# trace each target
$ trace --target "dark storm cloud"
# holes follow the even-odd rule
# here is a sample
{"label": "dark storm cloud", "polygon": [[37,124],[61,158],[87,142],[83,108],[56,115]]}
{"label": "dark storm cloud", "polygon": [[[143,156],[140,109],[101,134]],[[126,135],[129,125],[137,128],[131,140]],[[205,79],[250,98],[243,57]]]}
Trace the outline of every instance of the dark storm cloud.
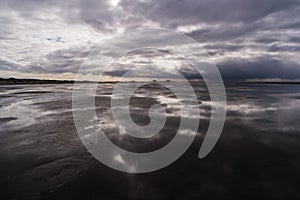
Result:
{"label": "dark storm cloud", "polygon": [[141,14],[168,27],[176,27],[180,25],[193,24],[201,22],[209,23],[222,22],[230,22],[228,23],[243,22],[248,23],[262,18],[272,13],[288,9],[296,5],[299,5],[299,1],[295,0],[253,0],[249,1],[241,0],[183,0],[179,1],[169,0],[165,0],[157,1],[153,0],[143,1],[126,0],[121,2],[121,5],[126,9],[132,12]]}
{"label": "dark storm cloud", "polygon": [[278,60],[274,58],[266,58],[258,58],[255,60],[229,60],[225,62],[218,65],[220,71],[222,75],[225,80],[239,81],[249,79],[258,79],[271,78],[288,79],[292,80],[295,79],[299,79],[300,75],[300,63],[294,63],[290,61],[286,61]]}
{"label": "dark storm cloud", "polygon": [[[293,7],[293,8],[270,14],[267,17],[250,22],[244,23],[246,22],[240,21],[237,23],[228,23],[221,21],[212,26],[205,26],[187,33],[190,36],[200,42],[213,41],[236,40],[237,42],[241,42],[245,40],[258,38],[262,40],[273,40],[273,41],[282,39],[281,34],[285,34],[285,38],[290,36],[285,33],[288,30],[295,29],[294,31],[300,30],[300,26],[295,26],[295,24],[300,23],[300,18],[293,15],[300,12],[300,7]],[[266,35],[266,32],[272,32],[272,34]]]}

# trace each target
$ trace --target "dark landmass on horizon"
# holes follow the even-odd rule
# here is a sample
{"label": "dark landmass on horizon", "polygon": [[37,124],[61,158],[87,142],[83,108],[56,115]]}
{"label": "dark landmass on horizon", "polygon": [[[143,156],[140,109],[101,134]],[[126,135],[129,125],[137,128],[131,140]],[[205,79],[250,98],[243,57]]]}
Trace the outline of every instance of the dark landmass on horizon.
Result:
{"label": "dark landmass on horizon", "polygon": [[[26,79],[8,78],[0,78],[0,85],[8,85],[27,84],[72,84],[76,81],[72,80],[57,80],[37,79]],[[300,84],[300,82],[298,81],[224,81],[225,84],[241,84],[245,83],[250,84]],[[104,82],[98,82],[101,83],[116,83],[119,81],[106,81]],[[80,81],[83,83],[94,83],[96,82],[90,81]],[[202,80],[192,80],[188,80],[192,82],[194,81],[205,82]],[[154,80],[152,81],[154,82],[158,82],[160,81]],[[127,81],[130,82],[139,82],[137,81]],[[166,82],[171,82],[170,80],[166,80]]]}

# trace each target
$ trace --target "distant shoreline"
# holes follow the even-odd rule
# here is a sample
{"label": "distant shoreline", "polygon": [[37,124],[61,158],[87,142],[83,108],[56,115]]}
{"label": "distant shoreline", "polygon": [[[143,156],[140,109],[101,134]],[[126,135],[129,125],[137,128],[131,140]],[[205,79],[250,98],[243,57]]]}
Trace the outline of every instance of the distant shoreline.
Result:
{"label": "distant shoreline", "polygon": [[[7,78],[9,79],[0,78],[0,85],[20,85],[27,84],[25,85],[36,84],[73,84],[76,82],[73,80],[52,80],[32,79],[25,79]],[[271,82],[267,81],[224,81],[224,84],[300,84],[300,82],[288,81],[275,81]],[[96,82],[88,81],[81,81],[81,83],[96,83]],[[108,81],[104,82],[98,82],[99,83],[118,83],[116,82],[111,81]],[[195,82],[199,81],[200,82],[205,82],[202,80],[190,80],[191,82]],[[168,80],[167,82],[172,82]],[[155,82],[157,81],[153,81],[151,82]]]}
{"label": "distant shoreline", "polygon": [[266,81],[224,81],[225,84],[300,84],[300,82],[286,81],[281,81],[283,82],[277,81],[272,82]]}
{"label": "distant shoreline", "polygon": [[[6,79],[0,78],[0,85],[20,85],[27,84],[25,85],[38,84],[74,84],[75,82],[76,81],[70,80],[51,80],[33,79],[20,79],[12,78]],[[81,83],[94,83],[96,82],[86,81],[81,81]],[[111,82],[106,82],[109,83]],[[113,83],[112,81],[111,83]]]}

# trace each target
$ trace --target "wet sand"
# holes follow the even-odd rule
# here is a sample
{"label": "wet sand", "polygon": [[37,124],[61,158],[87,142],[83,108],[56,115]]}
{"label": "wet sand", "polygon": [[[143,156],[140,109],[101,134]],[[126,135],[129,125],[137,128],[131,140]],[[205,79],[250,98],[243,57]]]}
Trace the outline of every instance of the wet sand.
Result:
{"label": "wet sand", "polygon": [[[192,145],[182,157],[167,167],[158,171],[144,174],[128,174],[111,169],[98,161],[89,154],[81,142],[75,128],[72,115],[72,105],[71,98],[73,89],[71,84],[54,85],[24,85],[0,86],[0,195],[1,199],[175,199],[255,199],[259,198],[270,199],[299,199],[300,161],[300,85],[231,84],[226,85],[228,100],[227,116],[224,129],[220,139],[211,153],[204,159],[198,159],[198,152],[209,123],[210,109],[209,97],[204,85],[194,83],[199,99],[199,106],[201,110],[201,120],[197,136]],[[111,118],[110,109],[110,101],[112,84],[101,84],[98,90],[96,98],[96,105],[98,117],[108,137],[116,144],[125,149],[138,152],[145,152],[160,148],[169,142],[176,133],[179,118],[176,108],[169,108],[169,116],[166,125],[159,136],[150,140],[136,141],[131,138],[119,137],[118,131]],[[151,84],[131,99],[132,117],[139,124],[148,124],[149,120],[146,110],[153,104],[159,102],[168,108],[163,101],[175,98],[164,89]],[[143,96],[147,91],[163,98],[148,99]]]}

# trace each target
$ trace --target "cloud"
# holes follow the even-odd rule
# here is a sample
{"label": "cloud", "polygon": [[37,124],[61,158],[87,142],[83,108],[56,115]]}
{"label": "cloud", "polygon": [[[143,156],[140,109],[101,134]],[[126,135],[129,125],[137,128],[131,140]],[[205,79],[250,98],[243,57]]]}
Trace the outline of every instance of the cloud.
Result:
{"label": "cloud", "polygon": [[209,23],[221,23],[225,22],[230,23],[235,23],[240,22],[249,23],[262,18],[272,13],[288,9],[294,6],[299,5],[299,1],[295,0],[254,0],[250,1],[240,0],[184,0],[180,1],[166,0],[157,1],[153,0],[143,1],[126,0],[121,2],[121,4],[126,10],[146,16],[146,17],[158,22],[164,26],[175,28],[181,25],[196,24],[200,22]]}
{"label": "cloud", "polygon": [[[48,74],[71,73],[76,73],[81,63],[91,50],[98,42],[106,39],[117,33],[121,33],[131,28],[147,26],[158,26],[170,28],[184,33],[196,40],[203,47],[207,50],[212,60],[216,62],[224,78],[232,79],[263,78],[288,78],[293,79],[300,78],[299,58],[300,46],[300,16],[300,0],[184,0],[180,1],[168,0],[155,1],[151,0],[124,0],[113,2],[107,0],[103,1],[89,0],[72,0],[68,1],[50,0],[37,1],[33,0],[20,1],[16,0],[0,1],[0,69],[12,72],[27,73],[30,78],[35,74]],[[159,50],[162,52],[138,52],[144,59],[138,59],[130,64],[137,65],[142,65],[146,66],[154,62],[148,61],[159,55],[167,56],[170,52]],[[129,69],[129,65],[124,63],[124,58],[117,62],[118,66],[105,74],[118,76]],[[195,77],[191,70],[180,65],[179,70],[187,76],[189,72],[191,77]],[[140,45],[151,45],[144,42],[142,36],[139,41]],[[87,74],[93,73],[93,69],[91,68],[86,71]],[[155,36],[163,41],[167,40],[162,36]]]}
{"label": "cloud", "polygon": [[267,58],[261,57],[254,60],[229,60],[219,65],[219,69],[224,79],[234,81],[240,81],[250,79],[263,79],[267,77],[272,78],[290,80],[295,80],[299,79],[300,75],[300,63],[294,63],[289,61],[285,61],[279,60],[272,58]]}

